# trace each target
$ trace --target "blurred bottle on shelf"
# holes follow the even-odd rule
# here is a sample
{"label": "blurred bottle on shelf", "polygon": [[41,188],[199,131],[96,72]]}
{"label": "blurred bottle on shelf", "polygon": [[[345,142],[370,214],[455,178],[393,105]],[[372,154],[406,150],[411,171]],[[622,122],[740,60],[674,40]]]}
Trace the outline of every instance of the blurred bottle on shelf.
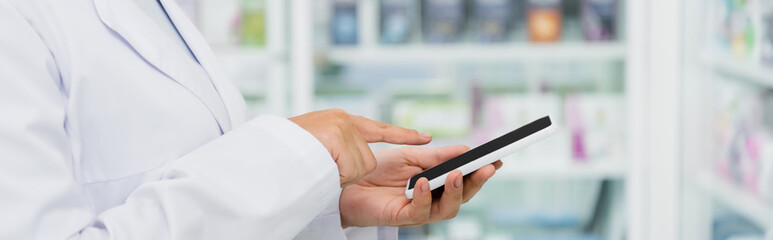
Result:
{"label": "blurred bottle on shelf", "polygon": [[718,152],[718,157],[714,161],[714,171],[720,178],[744,189],[751,195],[763,199],[773,206],[773,135],[771,135],[771,119],[773,119],[773,93],[726,79],[720,82],[721,87],[718,93],[715,104],[716,108],[715,133]]}
{"label": "blurred bottle on shelf", "polygon": [[571,139],[571,147],[572,159],[578,162],[588,162],[586,151],[584,133],[585,131],[582,123],[580,111],[579,100],[577,97],[569,97],[566,101],[566,107],[567,125],[569,128]]}
{"label": "blurred bottle on shelf", "polygon": [[332,43],[335,45],[355,45],[358,41],[358,35],[357,0],[332,0],[332,14],[331,29]]}
{"label": "blurred bottle on shelf", "polygon": [[753,23],[752,15],[749,2],[745,1],[731,1],[733,3],[732,11],[729,19],[731,48],[734,55],[739,58],[745,59],[753,55],[756,37],[756,32]]}
{"label": "blurred bottle on shelf", "polygon": [[447,43],[456,42],[460,40],[462,36],[465,19],[465,11],[464,6],[465,2],[462,0],[423,0],[423,30],[425,41],[429,43]]}
{"label": "blurred bottle on shelf", "polygon": [[266,19],[265,0],[240,0],[241,10],[241,41],[243,46],[259,46],[257,47],[265,46],[266,36]]}
{"label": "blurred bottle on shelf", "polygon": [[555,42],[560,40],[562,29],[562,16],[560,0],[528,0],[528,29],[530,42]]}
{"label": "blurred bottle on shelf", "polygon": [[414,10],[416,7],[416,0],[380,0],[380,18],[381,38],[381,42],[385,44],[402,44],[408,41],[413,30],[414,21]]}
{"label": "blurred bottle on shelf", "polygon": [[473,0],[473,26],[475,34],[475,39],[480,42],[503,42],[508,40],[510,30],[512,23],[513,8],[511,0]]}
{"label": "blurred bottle on shelf", "polygon": [[617,0],[583,0],[581,6],[581,19],[583,32],[586,40],[591,41],[603,41],[616,39],[616,32]]}
{"label": "blurred bottle on shelf", "polygon": [[757,31],[754,25],[754,7],[757,1],[726,1],[714,0],[710,6],[715,8],[710,12],[714,20],[709,23],[714,32],[715,42],[721,51],[726,51],[735,58],[746,60],[753,56],[755,49]]}
{"label": "blurred bottle on shelf", "polygon": [[763,39],[761,45],[761,54],[763,63],[769,66],[773,66],[773,3],[768,2],[764,9],[764,13],[762,17],[762,25]]}
{"label": "blurred bottle on shelf", "polygon": [[624,126],[626,122],[625,118],[624,103],[625,101],[623,96],[619,94],[611,94],[595,93],[593,94],[577,94],[567,97],[566,110],[567,120],[571,133],[573,159],[578,162],[587,162],[591,159],[595,161],[617,161],[624,156]]}

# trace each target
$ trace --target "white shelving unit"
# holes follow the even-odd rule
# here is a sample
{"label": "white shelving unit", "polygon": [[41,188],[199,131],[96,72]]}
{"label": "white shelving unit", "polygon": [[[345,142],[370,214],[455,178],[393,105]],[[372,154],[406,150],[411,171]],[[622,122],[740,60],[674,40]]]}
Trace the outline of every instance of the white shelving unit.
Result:
{"label": "white shelving unit", "polygon": [[773,231],[773,205],[767,204],[757,196],[752,195],[749,191],[719,178],[710,173],[703,173],[697,178],[697,183],[706,193],[719,202],[751,220],[757,225],[765,227],[769,231]]}
{"label": "white shelving unit", "polygon": [[547,60],[556,61],[599,60],[624,60],[626,56],[626,46],[621,43],[569,43],[543,44],[525,43],[493,44],[489,45],[468,43],[461,44],[389,46],[341,47],[332,48],[324,52],[324,56],[333,61],[341,63],[375,63],[392,64],[396,63],[403,64],[428,63],[428,62],[440,64],[447,63],[476,63],[522,61],[543,61]]}
{"label": "white shelving unit", "polygon": [[[717,6],[729,7],[726,2],[716,1],[686,0],[684,5],[682,21],[684,50],[682,54],[684,61],[684,83],[682,87],[682,124],[683,163],[680,171],[683,176],[682,186],[681,227],[681,239],[704,239],[715,238],[714,234],[723,234],[724,228],[720,224],[730,218],[726,216],[728,212],[737,217],[744,218],[767,234],[767,239],[773,236],[773,205],[745,187],[734,183],[722,177],[715,172],[718,163],[724,163],[727,156],[725,143],[714,129],[725,128],[717,125],[726,125],[734,126],[736,122],[722,122],[716,100],[728,83],[740,83],[745,86],[763,89],[773,89],[773,69],[753,60],[742,60],[732,55],[730,43],[718,43],[717,29],[725,28],[720,21],[725,19],[725,9],[717,9]],[[731,116],[738,119],[743,116]],[[749,225],[744,221],[743,225]]]}
{"label": "white shelving unit", "polygon": [[715,70],[723,74],[726,74],[764,87],[773,88],[773,67],[764,66],[757,62],[736,60],[731,56],[724,56],[718,53],[713,54],[708,54],[704,55],[702,60],[707,67]]}
{"label": "white shelving unit", "polygon": [[[694,204],[706,208],[713,208],[712,203],[718,203],[730,209],[735,213],[747,219],[764,230],[769,234],[773,234],[773,204],[767,203],[759,196],[753,195],[749,190],[720,178],[714,173],[706,169],[696,174],[686,174],[703,195],[709,197],[701,200],[695,198],[695,201],[709,201]],[[761,88],[773,89],[773,69],[761,65],[761,64],[748,61],[743,61],[717,53],[698,55],[700,71],[706,71],[697,76],[706,81],[713,81],[717,74],[724,76],[728,79],[750,83]],[[697,219],[697,217],[686,216],[693,221],[703,222],[704,229],[692,230],[700,233],[689,233],[695,235],[709,235],[712,230],[709,224],[714,216],[710,213],[701,216],[709,219]],[[691,164],[696,168],[706,168],[706,161]],[[703,143],[704,146],[712,146],[717,143]],[[717,156],[709,156],[697,156],[702,157],[716,158]],[[709,88],[700,88],[705,91]],[[711,111],[704,109],[700,111]],[[703,136],[710,138],[714,136]],[[700,124],[707,125],[705,122]],[[705,82],[700,84],[709,84]]]}

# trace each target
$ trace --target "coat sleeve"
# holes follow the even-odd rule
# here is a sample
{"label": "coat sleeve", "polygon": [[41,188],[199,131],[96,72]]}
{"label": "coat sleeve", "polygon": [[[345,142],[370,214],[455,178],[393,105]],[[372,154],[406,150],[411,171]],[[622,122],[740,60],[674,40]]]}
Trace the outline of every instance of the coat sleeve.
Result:
{"label": "coat sleeve", "polygon": [[367,227],[363,228],[355,227],[351,227],[344,230],[347,238],[347,240],[364,240],[368,239],[387,240],[398,240],[398,227],[382,226],[377,226],[375,227]]}
{"label": "coat sleeve", "polygon": [[336,166],[326,149],[309,133],[286,119],[269,116],[259,117],[168,164],[163,179],[141,185],[131,193],[124,203],[100,213],[92,212],[80,184],[75,180],[73,147],[67,134],[65,105],[67,94],[63,88],[54,58],[35,30],[16,9],[4,0],[0,0],[0,104],[0,214],[0,239],[292,239],[327,206],[339,196],[339,178]]}
{"label": "coat sleeve", "polygon": [[398,228],[388,226],[366,227],[362,228],[356,227],[351,227],[344,229],[341,228],[341,220],[339,204],[340,196],[340,190],[337,197],[311,222],[293,239],[296,240],[336,239],[357,240],[398,240]]}

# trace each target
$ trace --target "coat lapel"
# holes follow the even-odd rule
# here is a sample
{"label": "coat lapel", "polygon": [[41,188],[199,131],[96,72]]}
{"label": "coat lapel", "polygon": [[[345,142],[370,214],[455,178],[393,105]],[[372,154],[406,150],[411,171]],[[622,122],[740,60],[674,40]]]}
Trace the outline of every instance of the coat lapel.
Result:
{"label": "coat lapel", "polygon": [[[209,80],[207,75],[208,69],[204,67],[207,72],[203,73],[191,70],[197,67],[195,62],[188,57],[184,50],[168,39],[168,34],[166,33],[131,1],[125,0],[94,0],[96,10],[103,23],[123,38],[137,53],[158,70],[187,89],[199,99],[210,111],[223,132],[230,130],[229,126],[233,125],[230,119],[235,119],[227,100],[222,100],[228,113],[222,114],[216,114],[213,110],[221,100],[217,93],[205,88],[210,86],[204,83]],[[197,53],[194,47],[189,43],[191,49],[203,66],[205,62],[212,64],[208,58]],[[216,88],[220,89],[219,84],[214,84]],[[188,40],[184,34],[183,39]],[[177,24],[178,20],[173,22]]]}
{"label": "coat lapel", "polygon": [[223,101],[227,108],[231,121],[235,126],[244,122],[245,118],[243,97],[233,84],[229,82],[217,63],[215,55],[202,35],[179,7],[173,0],[160,0],[166,12],[189,47],[198,60],[200,64],[209,75],[213,83],[222,97]]}

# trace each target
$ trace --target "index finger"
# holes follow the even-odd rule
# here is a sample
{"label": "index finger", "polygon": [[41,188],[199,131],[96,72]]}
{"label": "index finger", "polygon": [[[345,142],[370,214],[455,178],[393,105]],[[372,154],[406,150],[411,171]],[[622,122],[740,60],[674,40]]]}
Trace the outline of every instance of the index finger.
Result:
{"label": "index finger", "polygon": [[428,133],[419,132],[412,129],[408,129],[377,121],[372,120],[361,116],[351,116],[351,120],[365,140],[370,143],[379,142],[383,142],[395,144],[399,144],[420,145],[429,143],[432,139],[432,136]]}

